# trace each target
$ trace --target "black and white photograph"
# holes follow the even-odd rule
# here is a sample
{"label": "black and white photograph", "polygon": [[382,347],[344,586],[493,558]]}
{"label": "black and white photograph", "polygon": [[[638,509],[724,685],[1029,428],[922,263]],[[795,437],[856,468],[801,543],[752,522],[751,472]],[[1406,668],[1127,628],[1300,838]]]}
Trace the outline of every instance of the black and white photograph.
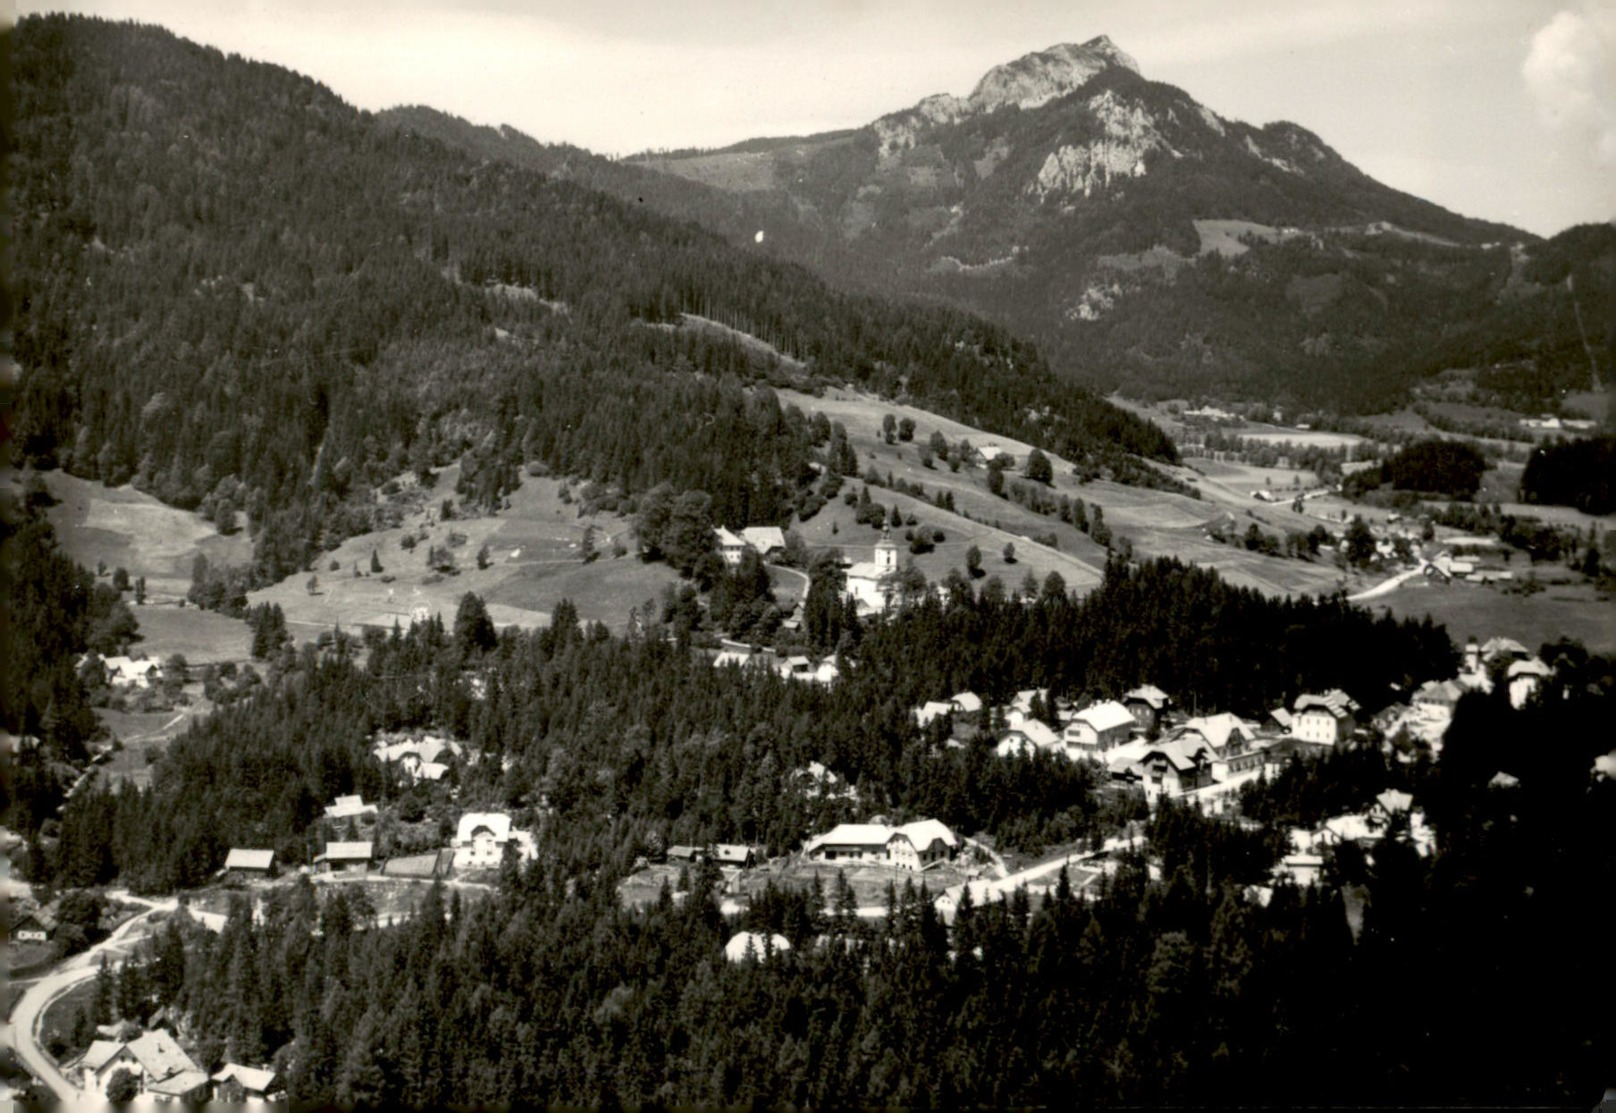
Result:
{"label": "black and white photograph", "polygon": [[1616,1111],[1616,0],[280,0],[20,0],[0,20],[0,957],[0,1108],[20,1112]]}

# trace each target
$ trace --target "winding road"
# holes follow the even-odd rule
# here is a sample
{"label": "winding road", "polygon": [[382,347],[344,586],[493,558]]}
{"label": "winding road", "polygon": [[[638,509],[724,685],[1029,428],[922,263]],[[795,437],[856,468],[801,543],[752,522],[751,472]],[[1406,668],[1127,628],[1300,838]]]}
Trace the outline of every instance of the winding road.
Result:
{"label": "winding road", "polygon": [[148,917],[154,912],[171,912],[177,907],[177,900],[150,901],[121,892],[109,894],[121,902],[142,905],[145,909],[124,922],[105,940],[82,953],[68,958],[32,985],[13,1009],[8,1027],[10,1041],[20,1060],[59,1100],[58,1110],[98,1110],[106,1108],[105,1100],[79,1089],[64,1075],[43,1047],[40,1034],[44,1013],[50,1005],[77,985],[95,977],[102,957],[127,949],[150,931]]}

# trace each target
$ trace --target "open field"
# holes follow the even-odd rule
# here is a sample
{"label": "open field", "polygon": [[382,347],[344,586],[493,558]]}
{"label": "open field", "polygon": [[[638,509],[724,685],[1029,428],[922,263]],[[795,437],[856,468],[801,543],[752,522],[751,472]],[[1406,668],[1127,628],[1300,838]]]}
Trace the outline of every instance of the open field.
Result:
{"label": "open field", "polygon": [[[1058,571],[1073,591],[1097,585],[1105,554],[1088,536],[1054,518],[1036,515],[987,491],[985,470],[962,467],[957,474],[938,462],[929,470],[920,466],[918,446],[936,429],[953,444],[965,437],[975,446],[998,444],[1024,462],[1029,447],[911,406],[898,406],[845,388],[816,397],[788,390],[778,392],[782,400],[843,423],[864,469],[925,486],[929,496],[940,490],[952,492],[958,516],[952,516],[926,502],[872,488],[872,498],[945,530],[946,540],[932,555],[917,556],[917,567],[934,581],[952,567],[964,570],[963,551],[973,542],[983,551],[985,572],[1002,577],[1013,590],[1029,570],[1039,582],[1051,570]],[[1046,450],[1054,470],[1053,493],[1103,506],[1105,519],[1114,534],[1131,538],[1140,557],[1169,555],[1218,569],[1230,581],[1278,594],[1331,592],[1341,580],[1333,566],[1263,556],[1205,539],[1204,529],[1231,512],[1240,516],[1258,505],[1271,534],[1295,525],[1303,531],[1317,521],[1289,512],[1288,507],[1265,504],[1229,485],[1219,485],[1183,466],[1167,471],[1202,489],[1204,499],[1101,482],[1084,485],[1071,476],[1071,463]],[[798,529],[811,546],[839,546],[854,561],[868,560],[877,533],[852,523],[851,509],[834,503]],[[889,413],[916,421],[915,443],[885,444],[880,432],[882,416]],[[1059,549],[1030,543],[1028,536],[1053,532]],[[1014,542],[1017,561],[1012,566],[1000,560],[1004,542]]]}
{"label": "open field", "polygon": [[183,598],[190,585],[192,564],[197,554],[205,554],[214,564],[243,564],[251,559],[251,543],[244,531],[229,537],[218,535],[212,524],[193,513],[173,508],[128,486],[114,489],[58,471],[41,474],[46,486],[58,502],[46,513],[66,554],[92,571],[103,561],[108,572],[124,566],[132,580],[142,575],[147,579],[148,601]]}
{"label": "open field", "polygon": [[[597,620],[620,632],[625,628],[630,609],[658,596],[675,575],[665,566],[642,564],[633,554],[629,521],[612,513],[580,518],[578,504],[561,501],[559,479],[526,477],[498,516],[462,516],[442,521],[437,514],[443,499],[453,499],[458,466],[440,470],[432,488],[414,495],[417,509],[400,526],[351,538],[320,559],[315,593],[308,592],[309,574],[299,574],[249,595],[251,603],[279,603],[297,640],[337,623],[352,631],[364,626],[408,626],[417,610],[452,623],[459,601],[469,591],[482,597],[496,626],[543,627],[559,600],[571,599],[584,620]],[[434,574],[426,564],[432,546],[452,548],[460,573],[447,576]],[[599,559],[587,565],[582,561],[584,533],[593,526]],[[369,562],[373,549],[384,567],[382,575],[370,575]],[[490,566],[477,570],[476,554],[486,544]],[[612,555],[613,540],[621,540],[630,552],[619,558]],[[409,552],[401,544],[406,533],[419,541]],[[450,534],[464,536],[464,542],[451,545]]]}
{"label": "open field", "polygon": [[[1395,616],[1417,619],[1427,614],[1444,626],[1459,645],[1472,635],[1483,641],[1495,635],[1513,637],[1534,652],[1543,644],[1567,637],[1580,641],[1592,652],[1616,655],[1616,605],[1608,595],[1600,595],[1591,584],[1548,584],[1543,592],[1528,596],[1504,592],[1495,586],[1456,582],[1448,585],[1433,585],[1417,579],[1374,601],[1374,609],[1389,608]],[[1550,564],[1545,570],[1565,571]]]}
{"label": "open field", "polygon": [[245,621],[186,605],[158,604],[134,605],[131,599],[130,607],[136,618],[143,639],[133,647],[134,654],[164,659],[173,654],[184,655],[188,665],[194,668],[205,664],[242,661],[249,657],[251,635]]}
{"label": "open field", "polygon": [[141,790],[150,786],[152,764],[147,758],[150,751],[154,756],[163,753],[173,740],[212,709],[212,704],[200,699],[200,688],[192,686],[198,693],[190,695],[192,704],[175,710],[145,713],[102,709],[95,710],[111,735],[124,745],[107,762],[98,766],[103,781],[110,787],[125,779]]}

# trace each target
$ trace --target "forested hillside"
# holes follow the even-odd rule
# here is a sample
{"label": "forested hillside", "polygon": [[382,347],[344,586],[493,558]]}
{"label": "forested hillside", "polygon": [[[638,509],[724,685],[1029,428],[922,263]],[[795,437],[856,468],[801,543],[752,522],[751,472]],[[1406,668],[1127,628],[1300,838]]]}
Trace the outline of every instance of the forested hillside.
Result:
{"label": "forested hillside", "polygon": [[[24,460],[140,489],[219,519],[245,512],[261,580],[284,577],[337,538],[368,528],[375,513],[371,488],[397,473],[463,459],[468,499],[494,508],[528,461],[638,491],[660,482],[711,494],[718,522],[785,522],[812,477],[807,420],[749,387],[784,378],[808,384],[852,382],[1101,464],[1127,451],[1172,460],[1174,448],[1161,431],[1053,378],[1033,347],[969,315],[835,294],[801,268],[752,257],[701,230],[582,187],[384,128],[309,79],[187,43],[157,28],[55,16],[24,19],[13,33],[17,134],[12,170],[17,200],[17,355],[23,378],[15,435]],[[677,329],[683,313],[699,313],[752,333],[805,364],[800,371],[720,334]]]}
{"label": "forested hillside", "polygon": [[[1061,890],[1035,914],[1024,896],[988,909],[962,905],[950,929],[925,895],[902,892],[884,923],[862,922],[832,873],[817,894],[764,891],[742,917],[723,918],[701,871],[687,895],[626,912],[613,886],[653,841],[757,840],[775,851],[850,814],[851,805],[803,797],[791,773],[814,758],[859,784],[862,810],[938,815],[1021,848],[1105,832],[1127,818],[1131,799],[1097,796],[1086,766],[926,746],[904,704],[968,681],[995,699],[1025,679],[1072,694],[1142,682],[1176,641],[1189,674],[1161,680],[1218,704],[1270,701],[1290,665],[1302,685],[1374,687],[1452,669],[1453,649],[1441,632],[1383,622],[1341,604],[1279,608],[1165,563],[1110,575],[1082,606],[1050,593],[1029,608],[985,593],[907,610],[849,642],[844,683],[828,690],[700,662],[653,627],[636,640],[579,632],[567,616],[551,629],[479,642],[471,625],[424,625],[374,641],[363,669],[347,642],[278,655],[264,689],[179,739],[147,792],[76,797],[61,824],[60,881],[169,888],[199,880],[233,843],[269,846],[301,859],[321,836],[320,803],[353,790],[405,818],[418,791],[394,787],[365,753],[373,729],[433,724],[506,761],[463,768],[456,801],[464,809],[495,800],[537,825],[540,856],[530,869],[506,868],[496,896],[430,894],[407,925],[382,930],[341,888],[321,899],[305,881],[274,891],[257,919],[244,898],[221,935],[171,932],[109,982],[107,1003],[141,1016],[167,1005],[204,1061],[273,1062],[286,1074],[293,1108],[693,1107],[697,1108],[1583,1106],[1596,1097],[1611,1031],[1583,969],[1597,950],[1604,882],[1611,878],[1611,787],[1587,780],[1610,709],[1610,663],[1558,661],[1566,694],[1517,713],[1500,692],[1463,701],[1440,766],[1400,764],[1374,749],[1336,753],[1249,789],[1247,813],[1271,824],[1258,832],[1167,803],[1143,828],[1159,880],[1133,857],[1090,899]],[[1357,807],[1388,786],[1412,790],[1441,832],[1437,859],[1421,860],[1391,832],[1371,852],[1344,848],[1317,889],[1261,891],[1289,825],[1317,825],[1321,812]],[[792,949],[754,963],[726,964],[721,947],[738,926],[785,934]],[[922,663],[912,650],[939,635],[977,637],[968,662]],[[1320,659],[1295,643],[1311,624],[1344,654]],[[380,853],[400,850],[403,828],[388,824]],[[487,680],[484,699],[469,694],[467,670]],[[1513,791],[1488,786],[1498,770],[1514,773]]]}

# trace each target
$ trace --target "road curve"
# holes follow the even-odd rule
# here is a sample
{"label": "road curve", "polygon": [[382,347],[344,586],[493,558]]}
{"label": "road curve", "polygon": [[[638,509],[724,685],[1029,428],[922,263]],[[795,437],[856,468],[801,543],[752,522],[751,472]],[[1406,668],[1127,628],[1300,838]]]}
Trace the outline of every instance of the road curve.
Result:
{"label": "road curve", "polygon": [[77,1088],[61,1071],[43,1048],[40,1033],[44,1013],[49,1006],[75,986],[95,977],[102,956],[127,946],[142,935],[148,927],[146,920],[153,911],[173,911],[177,906],[176,899],[154,902],[117,892],[114,898],[142,905],[148,908],[121,924],[107,939],[84,952],[66,959],[56,968],[35,982],[19,1001],[11,1014],[12,1036],[18,1057],[58,1098],[60,1110],[88,1111],[107,1108],[104,1100]]}

